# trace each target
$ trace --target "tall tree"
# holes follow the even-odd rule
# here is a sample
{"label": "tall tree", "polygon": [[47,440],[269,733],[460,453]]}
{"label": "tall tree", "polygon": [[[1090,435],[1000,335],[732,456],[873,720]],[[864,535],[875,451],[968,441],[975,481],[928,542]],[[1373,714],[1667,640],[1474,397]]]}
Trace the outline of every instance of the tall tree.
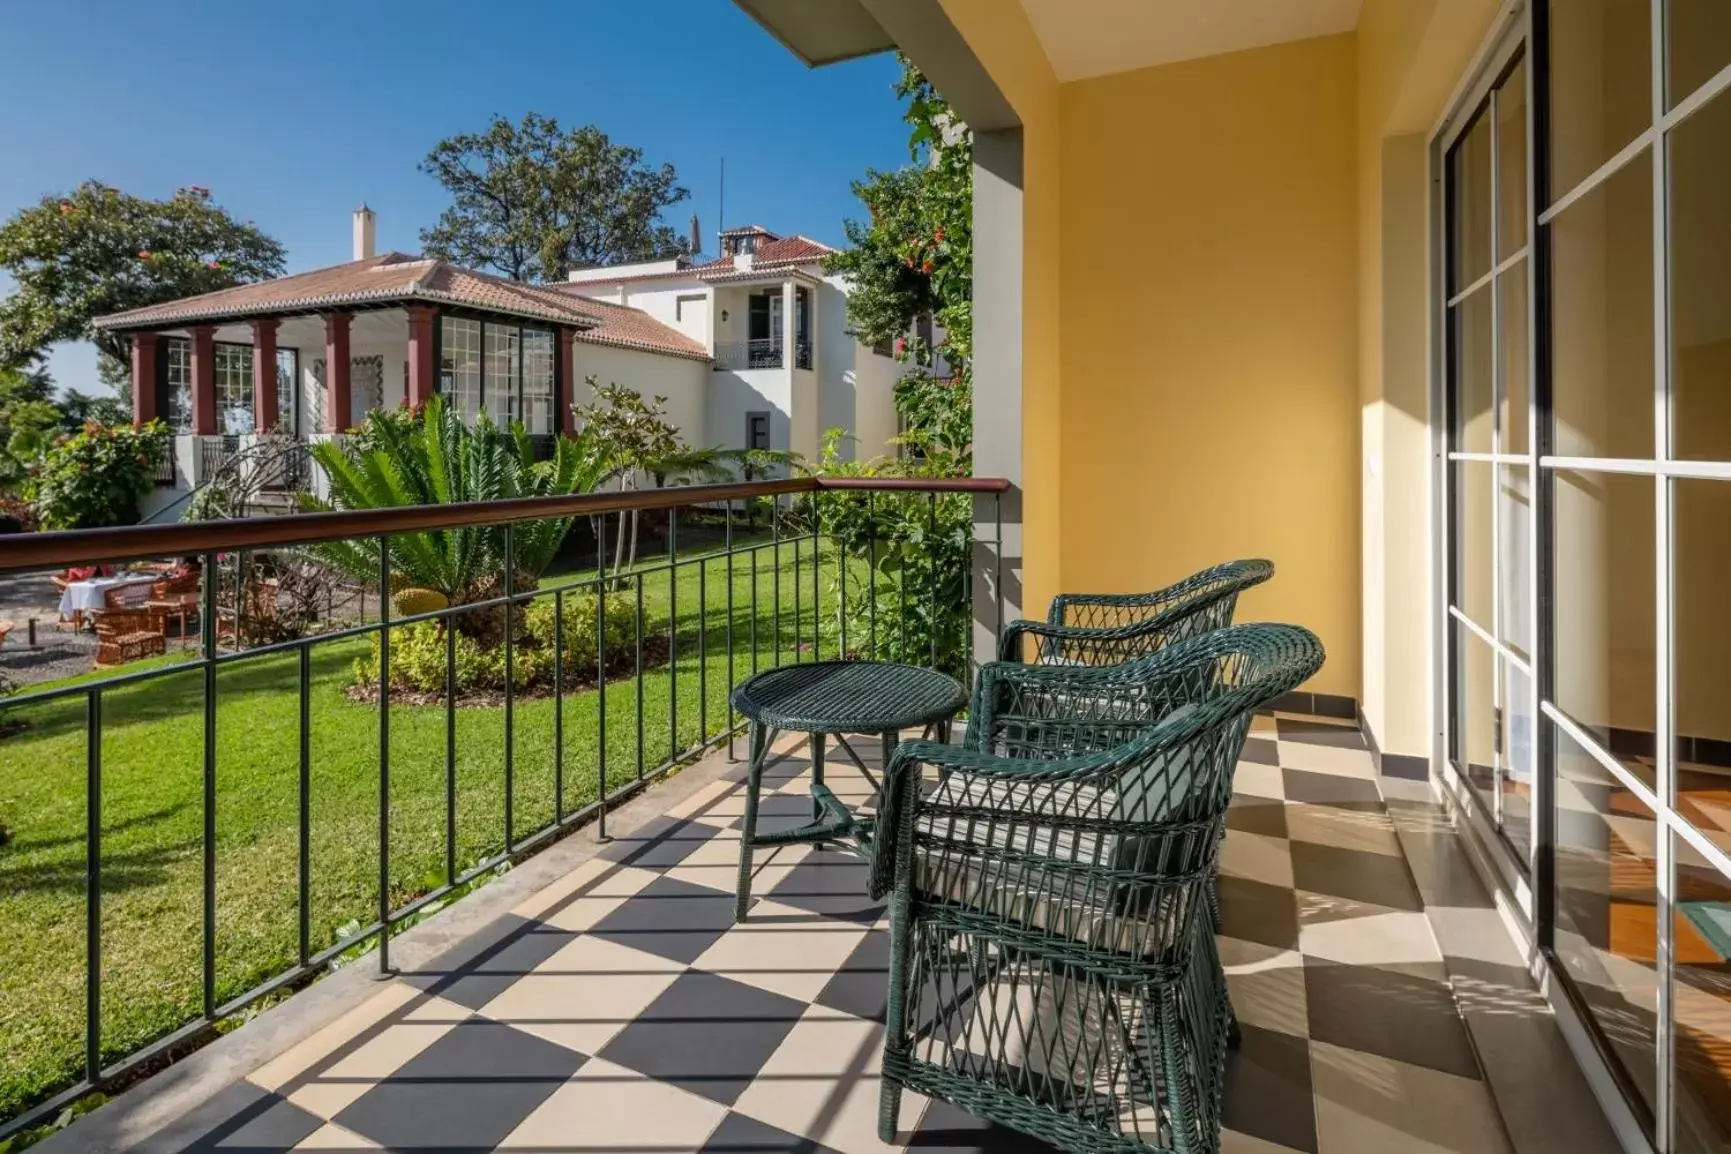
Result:
{"label": "tall tree", "polygon": [[124,337],[91,329],[95,317],[282,275],[285,255],[284,247],[248,222],[240,222],[212,202],[209,189],[188,186],[164,201],[137,197],[89,180],[70,193],[47,195],[0,226],[0,266],[16,281],[16,291],[0,303],[0,365],[22,366],[35,360],[54,342],[91,339],[105,357],[124,362],[129,352]]}
{"label": "tall tree", "polygon": [[449,191],[453,201],[434,226],[420,233],[426,253],[470,267],[495,270],[515,280],[560,281],[570,269],[600,264],[664,258],[689,251],[689,242],[661,219],[662,210],[689,198],[670,163],[657,168],[644,164],[642,149],[615,144],[593,124],[564,131],[555,119],[529,112],[516,124],[496,116],[482,133],[461,133],[440,141],[419,166]]}

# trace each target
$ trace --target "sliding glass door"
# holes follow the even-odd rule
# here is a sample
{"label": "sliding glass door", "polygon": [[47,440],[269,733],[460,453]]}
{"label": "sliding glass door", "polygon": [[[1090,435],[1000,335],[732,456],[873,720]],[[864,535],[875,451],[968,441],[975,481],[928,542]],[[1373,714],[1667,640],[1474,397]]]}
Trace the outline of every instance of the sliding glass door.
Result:
{"label": "sliding glass door", "polygon": [[1525,887],[1534,937],[1638,1121],[1659,1151],[1731,1150],[1731,212],[1731,2],[1711,0],[1534,0],[1437,143],[1443,188],[1442,354],[1444,623],[1443,668],[1446,759],[1511,875]]}

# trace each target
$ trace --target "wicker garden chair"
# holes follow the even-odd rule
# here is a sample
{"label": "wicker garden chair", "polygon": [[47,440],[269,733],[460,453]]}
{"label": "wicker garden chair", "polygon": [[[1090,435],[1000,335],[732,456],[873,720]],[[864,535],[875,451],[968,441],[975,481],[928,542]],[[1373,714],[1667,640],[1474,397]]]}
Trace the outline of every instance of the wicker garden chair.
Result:
{"label": "wicker garden chair", "polygon": [[879,1136],[893,1141],[904,1086],[1072,1151],[1217,1151],[1226,1048],[1236,1028],[1206,911],[1206,888],[1216,866],[1235,767],[1254,711],[1316,673],[1325,656],[1316,636],[1294,625],[1241,625],[1200,635],[1133,662],[1104,669],[986,665],[976,684],[964,746],[912,741],[898,746],[886,771],[872,859],[872,895],[890,900],[891,952]]}
{"label": "wicker garden chair", "polygon": [[1062,594],[1053,599],[1047,621],[1019,620],[1006,625],[1000,637],[999,659],[1016,662],[1024,659],[1024,637],[1035,640],[1037,661],[1043,664],[1102,665],[1131,660],[1181,639],[1231,624],[1239,593],[1272,578],[1275,566],[1267,560],[1249,559],[1221,564],[1196,573],[1162,589],[1144,594]]}
{"label": "wicker garden chair", "polygon": [[159,612],[146,606],[152,587],[142,582],[111,587],[104,594],[104,609],[94,614],[92,619],[97,641],[96,666],[103,667],[118,665],[145,657],[163,654],[166,650],[165,621]]}

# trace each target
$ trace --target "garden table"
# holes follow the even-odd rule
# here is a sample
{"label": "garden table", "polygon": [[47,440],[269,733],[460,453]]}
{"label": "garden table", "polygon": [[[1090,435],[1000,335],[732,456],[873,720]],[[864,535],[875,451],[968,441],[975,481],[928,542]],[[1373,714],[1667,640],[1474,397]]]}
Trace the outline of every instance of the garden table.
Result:
{"label": "garden table", "polygon": [[[967,704],[966,690],[956,679],[935,670],[896,663],[861,661],[829,661],[784,666],[755,675],[732,690],[732,704],[750,723],[746,810],[742,828],[736,919],[742,921],[749,901],[753,849],[795,843],[819,843],[843,837],[870,838],[870,819],[856,816],[823,784],[826,737],[848,733],[879,733],[886,765],[903,729],[944,726]],[[760,833],[756,827],[762,776],[773,732],[783,730],[810,734],[812,821],[792,829]],[[843,746],[869,780],[871,775],[842,739]]]}
{"label": "garden table", "polygon": [[161,579],[159,574],[133,574],[109,577],[101,577],[68,583],[62,594],[59,609],[60,619],[81,622],[85,614],[100,612],[106,608],[106,596],[109,591],[118,587],[138,584],[150,585]]}

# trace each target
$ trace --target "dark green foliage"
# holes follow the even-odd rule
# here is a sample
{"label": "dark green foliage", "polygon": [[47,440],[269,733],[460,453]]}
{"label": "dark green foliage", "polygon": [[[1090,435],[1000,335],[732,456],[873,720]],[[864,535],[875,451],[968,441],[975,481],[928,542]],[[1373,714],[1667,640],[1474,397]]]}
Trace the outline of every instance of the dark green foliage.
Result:
{"label": "dark green foliage", "polygon": [[668,257],[687,251],[689,243],[660,218],[661,211],[688,198],[671,164],[656,168],[643,163],[643,150],[614,143],[594,124],[563,131],[556,119],[530,112],[516,124],[496,115],[482,133],[460,133],[440,141],[419,165],[451,194],[453,203],[421,238],[426,253],[470,267],[492,269],[515,280],[558,282],[573,268]]}
{"label": "dark green foliage", "polygon": [[26,484],[26,496],[32,501],[43,526],[50,529],[78,529],[125,525],[137,522],[139,499],[153,487],[155,470],[170,444],[168,430],[159,421],[137,430],[129,426],[107,427],[92,422],[73,434],[61,434],[43,454]]}
{"label": "dark green foliage", "polygon": [[93,318],[282,275],[285,257],[284,247],[248,222],[238,221],[213,203],[208,188],[185,187],[166,200],[150,200],[89,180],[70,193],[45,195],[36,205],[22,209],[0,228],[0,265],[15,281],[15,291],[0,304],[0,365],[26,365],[56,342],[89,339],[110,359],[124,362],[129,356],[127,337],[90,328]]}

